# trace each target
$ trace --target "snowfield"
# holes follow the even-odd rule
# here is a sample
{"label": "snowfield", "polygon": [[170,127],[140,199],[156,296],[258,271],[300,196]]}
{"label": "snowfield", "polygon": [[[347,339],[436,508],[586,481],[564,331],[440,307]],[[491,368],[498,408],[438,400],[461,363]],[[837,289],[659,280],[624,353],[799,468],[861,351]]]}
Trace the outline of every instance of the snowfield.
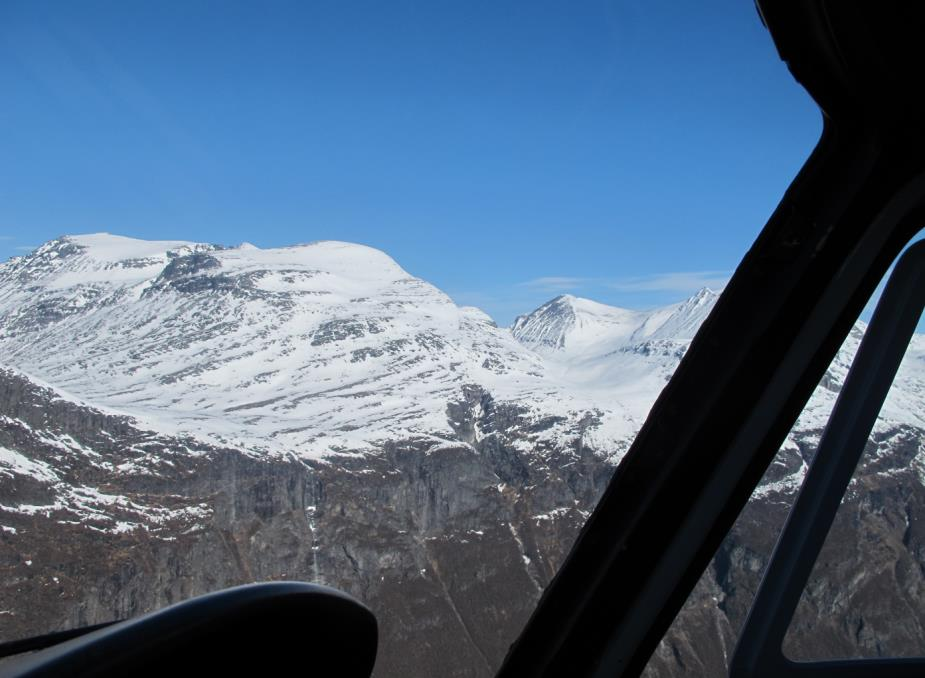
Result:
{"label": "snowfield", "polygon": [[[706,288],[684,302],[649,311],[626,310],[571,296],[560,296],[517,320],[511,328],[500,328],[480,309],[460,307],[434,286],[410,275],[383,252],[360,245],[328,241],[264,250],[249,244],[228,247],[179,241],[143,241],[106,234],[65,236],[0,265],[0,362],[61,393],[107,411],[128,415],[152,430],[245,449],[254,454],[291,454],[314,459],[374,452],[385,440],[430,438],[435,446],[458,439],[458,424],[448,416],[448,404],[462,399],[464,386],[477,385],[497,401],[514,403],[534,419],[553,423],[524,437],[522,447],[541,442],[567,443],[580,427],[582,443],[618,460],[718,297]],[[916,337],[884,417],[923,428],[923,339]],[[801,421],[802,428],[822,428],[863,329],[859,323]],[[0,457],[0,467],[22,467],[22,461]]]}

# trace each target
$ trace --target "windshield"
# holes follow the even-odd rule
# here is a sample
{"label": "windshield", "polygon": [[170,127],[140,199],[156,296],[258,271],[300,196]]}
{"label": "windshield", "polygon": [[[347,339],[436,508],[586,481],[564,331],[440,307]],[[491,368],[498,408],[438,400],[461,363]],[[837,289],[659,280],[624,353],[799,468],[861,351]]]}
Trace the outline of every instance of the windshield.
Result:
{"label": "windshield", "polygon": [[[0,418],[0,640],[131,617],[204,593],[244,582],[291,579],[321,582],[347,591],[377,612],[381,636],[377,675],[491,675],[557,570],[687,346],[818,136],[820,114],[786,72],[750,3],[596,3],[581,7],[556,4],[316,3],[139,5],[8,2],[0,10],[0,149]],[[713,624],[721,606],[714,601],[699,625]]]}

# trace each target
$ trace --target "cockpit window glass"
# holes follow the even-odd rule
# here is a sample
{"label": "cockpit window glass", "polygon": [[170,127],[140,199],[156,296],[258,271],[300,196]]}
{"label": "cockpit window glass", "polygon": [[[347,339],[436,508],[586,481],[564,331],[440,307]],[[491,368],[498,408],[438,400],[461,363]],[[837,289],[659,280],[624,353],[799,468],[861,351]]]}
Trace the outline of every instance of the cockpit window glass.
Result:
{"label": "cockpit window glass", "polygon": [[[559,567],[658,396],[737,265],[820,135],[820,113],[787,73],[750,2],[447,3],[377,2],[78,3],[9,1],[0,4],[0,502],[0,641],[132,617],[211,591],[254,581],[308,580],[340,588],[372,607],[380,622],[379,676],[493,674]],[[748,551],[727,557],[752,567]]]}

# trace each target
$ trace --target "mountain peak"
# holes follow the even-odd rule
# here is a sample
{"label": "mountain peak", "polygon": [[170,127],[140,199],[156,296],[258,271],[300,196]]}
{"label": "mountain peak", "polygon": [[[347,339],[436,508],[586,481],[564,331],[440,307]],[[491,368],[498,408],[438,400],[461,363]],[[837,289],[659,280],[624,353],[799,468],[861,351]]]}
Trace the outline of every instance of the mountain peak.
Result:
{"label": "mountain peak", "polygon": [[696,305],[701,305],[713,302],[720,294],[708,287],[704,286],[686,300],[685,304]]}
{"label": "mountain peak", "polygon": [[517,340],[526,345],[536,348],[545,348],[560,349],[564,348],[567,335],[569,331],[575,324],[575,313],[572,302],[577,299],[570,295],[561,295],[549,301],[530,313],[516,317],[511,329],[512,333]]}
{"label": "mountain peak", "polygon": [[639,312],[612,306],[576,296],[566,294],[555,297],[532,312],[516,319],[511,330],[516,339],[534,349],[572,350],[600,340],[601,338],[626,336],[638,323]]}
{"label": "mountain peak", "polygon": [[[200,248],[204,246],[188,241],[160,240],[146,240],[111,234],[106,232],[75,235],[65,235],[52,242],[68,243],[81,249],[81,253],[101,262],[112,263],[123,261],[147,259],[154,257],[162,257],[169,251],[184,249]],[[45,243],[40,250],[51,243]]]}
{"label": "mountain peak", "polygon": [[603,355],[648,341],[665,341],[682,345],[690,341],[697,329],[711,310],[719,294],[705,286],[683,302],[647,311],[629,310],[566,294],[558,296],[526,315],[517,318],[511,330],[516,339],[534,350],[572,359],[584,360],[595,355]]}

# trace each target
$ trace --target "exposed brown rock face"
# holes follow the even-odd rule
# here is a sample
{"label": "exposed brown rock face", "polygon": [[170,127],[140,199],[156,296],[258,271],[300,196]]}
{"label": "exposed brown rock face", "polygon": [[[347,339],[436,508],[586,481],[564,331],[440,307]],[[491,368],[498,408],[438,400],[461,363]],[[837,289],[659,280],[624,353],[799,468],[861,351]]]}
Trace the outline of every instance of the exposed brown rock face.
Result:
{"label": "exposed brown rock face", "polygon": [[[385,443],[378,454],[311,461],[282,457],[258,458],[238,449],[212,447],[141,431],[130,421],[65,400],[12,372],[0,372],[0,445],[11,462],[0,468],[0,637],[6,639],[134,615],[208,591],[250,581],[289,579],[319,581],[345,590],[367,603],[380,618],[381,640],[376,676],[491,676],[567,552],[614,469],[585,446],[522,452],[513,444],[525,424],[517,407],[494,402],[479,388],[467,389],[451,413],[460,441],[435,448],[431,442],[408,440]],[[925,633],[925,535],[919,518],[925,508],[925,492],[913,461],[921,449],[924,432],[907,427],[878,435],[834,527],[787,643],[787,653],[796,658],[918,653]],[[742,622],[792,496],[786,487],[752,500],[649,665],[650,676],[723,676]],[[806,432],[797,450],[784,451],[766,479],[774,482],[810,457],[813,432]]]}

